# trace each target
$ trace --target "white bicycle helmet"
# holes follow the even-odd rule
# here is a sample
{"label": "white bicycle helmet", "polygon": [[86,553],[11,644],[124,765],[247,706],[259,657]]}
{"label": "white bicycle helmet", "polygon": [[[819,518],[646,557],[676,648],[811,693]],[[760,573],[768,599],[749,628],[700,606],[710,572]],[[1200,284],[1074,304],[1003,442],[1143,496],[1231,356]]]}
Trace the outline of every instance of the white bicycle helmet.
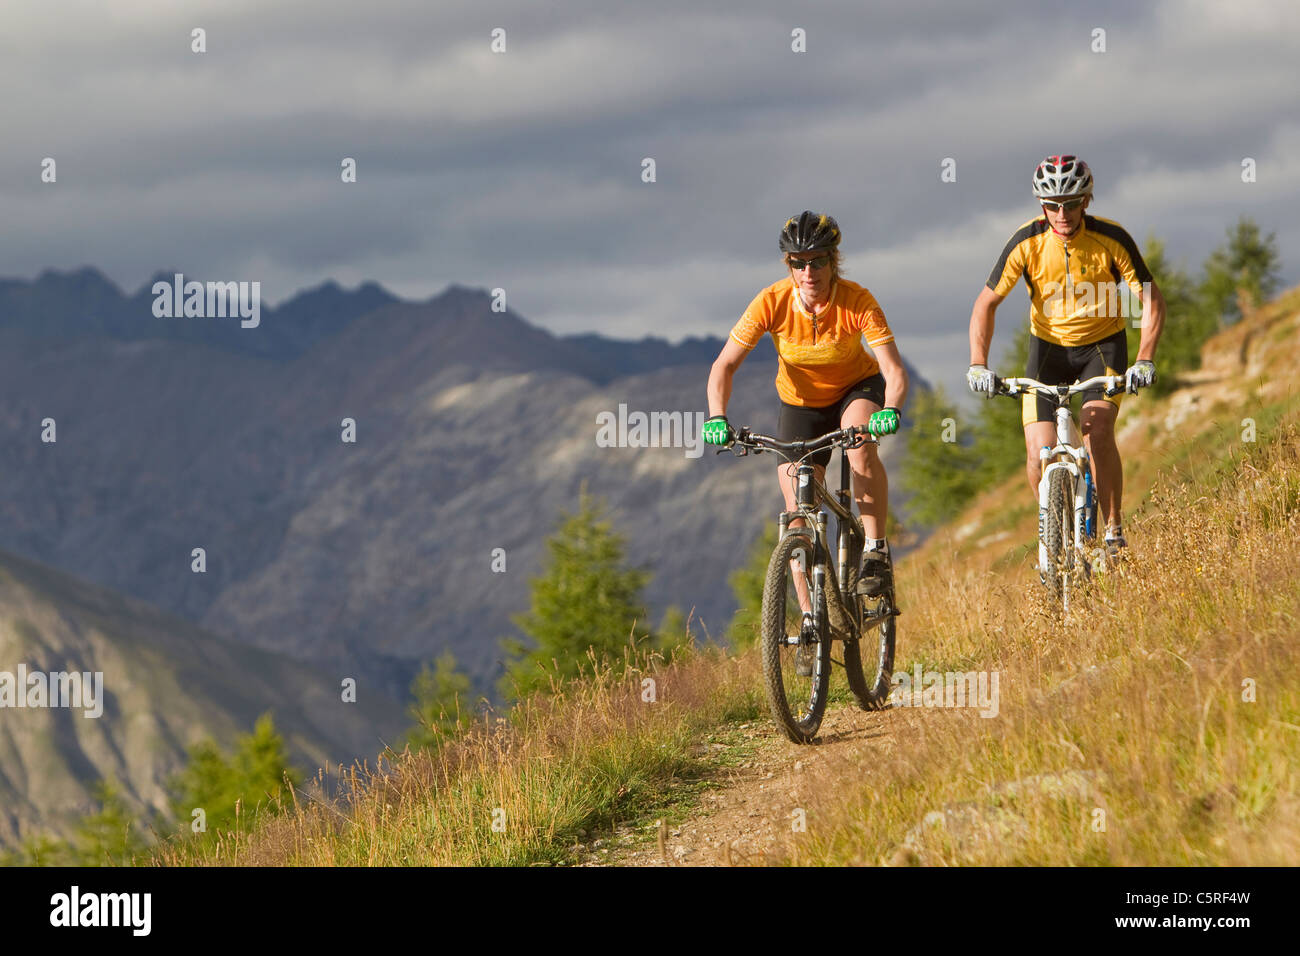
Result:
{"label": "white bicycle helmet", "polygon": [[1073,155],[1054,155],[1046,158],[1036,167],[1033,178],[1033,195],[1040,200],[1062,197],[1067,198],[1091,195],[1093,187],[1093,176],[1087,164]]}

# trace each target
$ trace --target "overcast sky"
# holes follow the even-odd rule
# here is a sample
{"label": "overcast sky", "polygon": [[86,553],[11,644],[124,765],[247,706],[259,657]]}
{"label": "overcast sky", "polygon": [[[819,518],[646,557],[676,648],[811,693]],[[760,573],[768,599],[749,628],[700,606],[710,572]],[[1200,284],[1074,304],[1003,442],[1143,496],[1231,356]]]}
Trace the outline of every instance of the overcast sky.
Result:
{"label": "overcast sky", "polygon": [[[1242,213],[1277,234],[1286,283],[1300,282],[1300,96],[1300,4],[1294,0],[950,3],[770,2],[348,2],[115,0],[111,3],[6,0],[0,46],[0,203],[0,276],[18,277],[93,264],[130,292],[158,270],[176,268],[202,279],[260,280],[269,303],[332,277],[347,286],[372,278],[403,297],[428,298],[452,282],[506,290],[511,310],[558,333],[593,330],[616,336],[725,334],[758,289],[782,276],[775,239],[785,218],[806,208],[833,213],[843,229],[847,274],[877,295],[906,357],[953,391],[965,375],[969,307],[1010,232],[1037,212],[1028,187],[1035,163],[1048,153],[1075,152],[1092,164],[1097,184],[1091,212],[1119,220],[1139,239],[1161,236],[1175,260],[1194,270]],[[1001,310],[996,355],[1027,307],[1020,291]],[[340,182],[342,158],[357,159],[358,183]],[[39,181],[44,157],[57,160],[57,184]],[[192,28],[205,28],[207,53],[191,53]],[[1257,160],[1257,182],[1242,183],[1242,158]],[[956,160],[957,182],[940,182],[941,162]],[[642,183],[643,158],[655,159],[657,182]],[[791,51],[794,29],[806,30],[807,53]],[[505,53],[491,52],[493,29],[505,29]],[[1105,52],[1092,52],[1096,28],[1105,29]]]}

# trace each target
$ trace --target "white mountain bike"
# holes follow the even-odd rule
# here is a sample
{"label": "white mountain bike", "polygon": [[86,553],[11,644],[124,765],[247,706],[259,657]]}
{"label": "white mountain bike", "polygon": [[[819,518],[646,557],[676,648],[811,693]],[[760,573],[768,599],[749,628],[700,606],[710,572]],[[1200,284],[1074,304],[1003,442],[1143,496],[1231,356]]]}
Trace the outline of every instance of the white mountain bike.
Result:
{"label": "white mountain bike", "polygon": [[1038,568],[1052,598],[1060,602],[1063,612],[1068,612],[1071,594],[1090,576],[1089,546],[1095,541],[1097,518],[1096,494],[1087,451],[1070,411],[1070,400],[1073,395],[1100,387],[1108,397],[1125,391],[1126,375],[1095,376],[1071,385],[1048,385],[1030,378],[1002,378],[995,381],[995,394],[1018,398],[1031,391],[1056,402],[1057,443],[1040,449],[1041,477],[1038,489],[1039,508],[1038,527]]}

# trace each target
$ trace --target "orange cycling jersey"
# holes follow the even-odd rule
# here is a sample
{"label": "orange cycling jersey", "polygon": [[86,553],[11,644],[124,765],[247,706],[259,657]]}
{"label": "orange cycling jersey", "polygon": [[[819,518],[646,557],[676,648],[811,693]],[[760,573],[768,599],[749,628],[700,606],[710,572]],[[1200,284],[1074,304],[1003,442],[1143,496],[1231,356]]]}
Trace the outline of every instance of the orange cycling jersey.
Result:
{"label": "orange cycling jersey", "polygon": [[1086,215],[1078,232],[1067,240],[1056,233],[1042,216],[1023,224],[1010,238],[988,278],[987,287],[1004,298],[1023,275],[1031,301],[1031,334],[1054,345],[1071,346],[1086,345],[1099,341],[1124,329],[1125,317],[1119,294],[1121,285],[1127,285],[1134,295],[1141,295],[1142,284],[1152,282],[1152,276],[1128,231],[1112,220]]}
{"label": "orange cycling jersey", "polygon": [[764,333],[771,333],[778,355],[778,372],[775,382],[781,401],[790,405],[816,407],[832,405],[852,385],[879,372],[879,365],[862,345],[863,335],[873,348],[895,341],[876,298],[863,286],[840,278],[834,282],[828,306],[816,316],[806,310],[792,280],[787,277],[760,291],[730,332],[731,339],[748,350],[756,346]]}

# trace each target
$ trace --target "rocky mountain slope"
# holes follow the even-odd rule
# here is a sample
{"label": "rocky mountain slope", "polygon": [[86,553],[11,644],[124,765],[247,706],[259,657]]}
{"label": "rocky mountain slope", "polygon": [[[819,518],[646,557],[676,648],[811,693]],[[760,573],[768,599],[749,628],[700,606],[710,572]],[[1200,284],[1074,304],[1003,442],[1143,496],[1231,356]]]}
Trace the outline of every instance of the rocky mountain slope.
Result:
{"label": "rocky mountain slope", "polygon": [[[309,772],[361,758],[372,760],[408,723],[400,708],[381,695],[358,693],[355,703],[344,703],[339,676],[277,654],[222,639],[173,615],[10,554],[0,553],[0,686],[0,776],[0,848],[36,831],[66,835],[79,817],[96,809],[92,788],[98,779],[113,778],[138,819],[149,819],[167,806],[166,780],[185,764],[187,747],[208,736],[228,748],[237,733],[249,733],[258,715],[270,711],[295,764]],[[16,703],[54,702],[30,696],[32,675],[59,672],[103,674],[99,692],[75,699],[76,707],[17,707]]]}

